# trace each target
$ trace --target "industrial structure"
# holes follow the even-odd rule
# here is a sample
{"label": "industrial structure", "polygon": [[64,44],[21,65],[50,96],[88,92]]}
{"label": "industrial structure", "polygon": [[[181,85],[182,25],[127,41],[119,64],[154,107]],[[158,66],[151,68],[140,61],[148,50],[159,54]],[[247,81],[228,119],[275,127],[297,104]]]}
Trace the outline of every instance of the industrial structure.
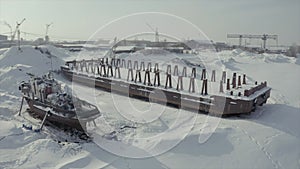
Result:
{"label": "industrial structure", "polygon": [[49,27],[54,23],[49,23],[51,24],[46,24],[46,28],[45,37],[45,42],[48,43],[49,42],[49,38],[48,33]]}
{"label": "industrial structure", "polygon": [[20,28],[21,24],[25,21],[25,19],[24,17],[22,21],[18,23],[18,21],[16,27],[11,39],[11,42],[13,42],[16,34],[17,32],[18,40],[18,44],[17,42],[18,46],[18,49],[21,50],[20,45],[20,40],[21,42],[20,35]]}
{"label": "industrial structure", "polygon": [[242,47],[242,40],[245,39],[261,39],[263,42],[263,47],[262,45],[263,50],[266,50],[266,46],[268,38],[269,39],[271,39],[276,41],[276,44],[278,44],[278,35],[270,35],[266,34],[260,35],[244,34],[227,34],[227,38],[235,38],[239,39],[239,47]]}

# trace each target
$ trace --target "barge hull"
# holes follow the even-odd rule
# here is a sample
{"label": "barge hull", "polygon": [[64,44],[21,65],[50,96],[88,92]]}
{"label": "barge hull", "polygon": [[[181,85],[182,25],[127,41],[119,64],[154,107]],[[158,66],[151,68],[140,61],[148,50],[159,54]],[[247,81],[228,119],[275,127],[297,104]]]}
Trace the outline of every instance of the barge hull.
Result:
{"label": "barge hull", "polygon": [[130,83],[116,79],[106,77],[96,76],[89,76],[89,75],[76,72],[76,73],[71,70],[67,67],[62,66],[61,69],[65,77],[71,81],[83,84],[91,87],[95,87],[99,89],[118,94],[147,101],[151,100],[153,102],[159,103],[165,105],[169,105],[178,108],[195,111],[199,113],[207,113],[220,116],[236,115],[241,114],[248,114],[255,110],[258,105],[260,106],[266,102],[270,95],[271,88],[265,87],[265,90],[250,99],[245,100],[241,99],[235,99],[228,97],[213,95],[209,97],[204,97],[185,94],[178,92],[172,91],[167,89],[157,88],[154,86],[148,86]]}

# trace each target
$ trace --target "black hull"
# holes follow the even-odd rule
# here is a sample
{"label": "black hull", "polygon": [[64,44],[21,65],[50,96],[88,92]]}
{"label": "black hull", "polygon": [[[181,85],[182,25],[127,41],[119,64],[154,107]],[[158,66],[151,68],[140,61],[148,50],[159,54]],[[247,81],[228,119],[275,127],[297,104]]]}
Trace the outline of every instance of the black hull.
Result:
{"label": "black hull", "polygon": [[[50,113],[50,117],[49,115],[46,119],[46,122],[49,122],[59,127],[65,127],[74,128],[80,131],[85,131],[86,122],[82,121],[79,121],[77,117],[76,119],[76,116],[72,118],[68,118],[57,115],[53,113]],[[49,107],[49,106],[38,101],[35,101],[30,98],[27,97],[25,98],[28,104],[30,109],[29,113],[32,117],[37,118],[43,120],[47,112],[45,109],[45,108]],[[59,111],[62,113],[71,113],[76,115],[76,113],[74,112],[67,111],[63,112],[63,110],[59,110],[54,108],[55,111]]]}

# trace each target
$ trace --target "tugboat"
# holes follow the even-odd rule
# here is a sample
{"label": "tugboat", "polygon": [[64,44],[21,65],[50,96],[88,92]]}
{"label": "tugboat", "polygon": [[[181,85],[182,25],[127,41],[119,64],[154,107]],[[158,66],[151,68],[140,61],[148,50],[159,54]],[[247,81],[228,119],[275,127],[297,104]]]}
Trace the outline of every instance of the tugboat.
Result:
{"label": "tugboat", "polygon": [[41,77],[36,77],[32,74],[30,80],[26,82],[22,82],[19,87],[19,89],[22,93],[23,96],[21,105],[19,115],[21,115],[22,106],[25,99],[28,104],[29,108],[29,113],[32,117],[37,118],[42,120],[40,129],[42,129],[44,123],[50,123],[60,128],[68,128],[75,129],[81,132],[85,132],[87,123],[91,122],[96,126],[94,120],[100,116],[100,113],[96,106],[91,104],[76,97],[70,94],[70,90],[65,86],[65,89],[62,88],[63,84],[59,83],[57,80],[53,79],[50,73]]}

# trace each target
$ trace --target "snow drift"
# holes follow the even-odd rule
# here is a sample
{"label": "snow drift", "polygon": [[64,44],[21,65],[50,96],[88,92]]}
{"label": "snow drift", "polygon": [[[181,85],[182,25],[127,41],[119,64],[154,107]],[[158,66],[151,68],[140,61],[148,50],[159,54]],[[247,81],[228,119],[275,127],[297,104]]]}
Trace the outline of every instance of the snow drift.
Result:
{"label": "snow drift", "polygon": [[[36,49],[30,46],[23,46],[20,53],[16,47],[7,50],[0,57],[0,168],[300,168],[300,134],[299,130],[300,108],[300,87],[299,74],[300,70],[299,59],[292,58],[281,55],[265,54],[254,54],[238,50],[215,53],[209,52],[202,52],[197,59],[186,57],[178,59],[167,55],[161,58],[150,55],[144,57],[145,61],[150,61],[164,63],[179,63],[184,59],[187,63],[196,64],[201,61],[210,67],[225,69],[230,72],[245,72],[249,80],[266,81],[272,87],[271,98],[265,106],[259,108],[249,116],[237,117],[222,119],[210,138],[204,143],[199,143],[199,136],[205,128],[211,128],[212,124],[205,124],[207,116],[199,114],[190,133],[175,147],[167,152],[158,156],[144,159],[134,159],[113,155],[93,143],[72,143],[58,138],[66,133],[55,130],[55,137],[47,132],[35,133],[22,129],[22,123],[27,123],[23,117],[15,116],[20,100],[20,94],[17,89],[18,82],[28,79],[27,72],[39,75],[46,73],[52,68],[48,51],[53,55],[52,59],[53,69],[56,70],[66,60],[72,60],[79,57],[98,57],[102,54],[85,51],[79,55],[70,56],[66,51],[47,46]],[[101,106],[110,111],[104,112],[106,120],[109,120],[117,125],[123,122],[117,113],[112,104],[108,102],[110,94],[106,92],[95,90],[100,98]],[[158,132],[162,128],[168,127],[168,122],[164,124],[157,122],[156,124],[138,127],[134,134],[141,137],[150,132]],[[167,145],[182,135],[178,133],[170,134],[159,142],[163,145]],[[176,119],[175,111],[160,117],[169,121]],[[131,135],[124,133],[124,137],[131,139]],[[86,92],[92,89],[81,86]],[[125,99],[121,97],[117,100],[123,103]],[[120,109],[125,109],[129,106],[124,104]],[[133,103],[141,106],[141,102],[135,101]],[[52,128],[45,127],[46,132]],[[213,119],[216,117],[208,117]]]}
{"label": "snow drift", "polygon": [[[60,66],[64,64],[64,61],[59,57],[52,54],[53,53],[57,53],[55,54],[61,53],[53,48],[50,50],[44,46],[42,48],[38,47],[36,48],[32,46],[22,46],[20,51],[17,47],[13,47],[8,50],[0,56],[0,90],[5,91],[12,93],[15,93],[17,87],[20,82],[29,79],[28,73],[33,74],[39,76],[45,74],[51,70],[55,71],[60,69]],[[67,55],[62,55],[65,56]]]}

